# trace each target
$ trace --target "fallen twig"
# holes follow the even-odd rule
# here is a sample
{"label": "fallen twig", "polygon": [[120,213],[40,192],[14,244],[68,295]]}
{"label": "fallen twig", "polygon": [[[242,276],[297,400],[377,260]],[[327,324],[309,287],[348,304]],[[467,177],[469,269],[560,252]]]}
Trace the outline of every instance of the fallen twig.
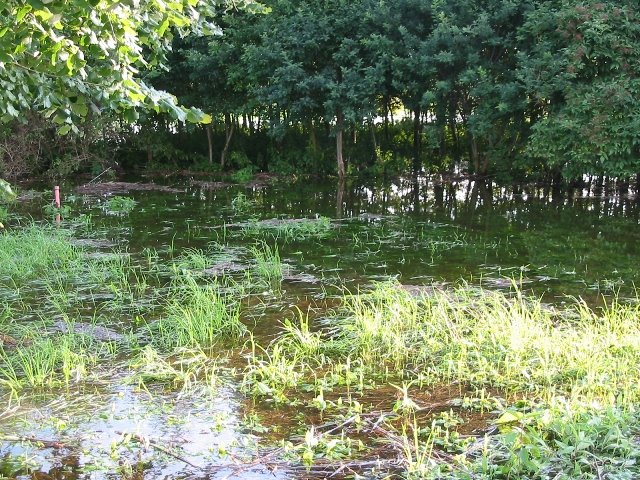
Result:
{"label": "fallen twig", "polygon": [[40,445],[45,448],[50,448],[59,449],[66,448],[67,444],[63,442],[53,440],[49,440],[32,437],[9,435],[0,435],[0,441],[12,443],[19,443],[26,442],[38,445]]}
{"label": "fallen twig", "polygon": [[156,450],[172,457],[196,469],[203,471],[206,469],[193,463],[187,459],[173,452],[156,441],[139,434],[116,432],[118,434],[123,436],[128,435],[134,440],[140,444],[145,448],[151,447]]}

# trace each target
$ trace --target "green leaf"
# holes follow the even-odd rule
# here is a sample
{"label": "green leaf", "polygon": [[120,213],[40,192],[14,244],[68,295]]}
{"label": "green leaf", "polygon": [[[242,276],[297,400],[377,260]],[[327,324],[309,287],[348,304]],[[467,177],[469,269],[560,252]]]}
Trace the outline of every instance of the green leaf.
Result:
{"label": "green leaf", "polygon": [[32,6],[28,4],[18,9],[18,10],[16,14],[16,20],[18,23],[22,22],[25,16],[32,10]]}
{"label": "green leaf", "polygon": [[502,425],[519,422],[524,416],[521,412],[515,412],[507,411],[501,415],[495,422],[498,425]]}
{"label": "green leaf", "polygon": [[67,124],[62,126],[57,130],[60,135],[65,135],[69,133],[71,131],[72,127],[70,124]]}
{"label": "green leaf", "polygon": [[0,179],[0,200],[5,202],[14,200],[16,197],[16,195],[9,183],[2,179]]}

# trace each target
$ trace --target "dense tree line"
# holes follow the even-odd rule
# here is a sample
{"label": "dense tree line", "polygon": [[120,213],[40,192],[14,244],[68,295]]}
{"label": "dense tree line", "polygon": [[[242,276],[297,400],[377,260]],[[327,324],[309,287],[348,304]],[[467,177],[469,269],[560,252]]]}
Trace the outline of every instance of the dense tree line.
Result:
{"label": "dense tree line", "polygon": [[[117,142],[123,161],[136,165],[167,161],[187,166],[337,173],[366,169],[373,172],[462,172],[506,178],[577,178],[585,174],[634,178],[640,171],[640,9],[636,1],[508,0],[264,0],[260,11],[225,10],[219,18],[222,36],[176,35],[164,67],[145,72],[139,84],[175,94],[180,103],[200,110],[151,109],[121,108],[105,122],[119,125],[106,141]],[[182,124],[187,111],[192,117],[201,110],[212,116],[211,124]],[[123,125],[120,110],[134,125]]]}

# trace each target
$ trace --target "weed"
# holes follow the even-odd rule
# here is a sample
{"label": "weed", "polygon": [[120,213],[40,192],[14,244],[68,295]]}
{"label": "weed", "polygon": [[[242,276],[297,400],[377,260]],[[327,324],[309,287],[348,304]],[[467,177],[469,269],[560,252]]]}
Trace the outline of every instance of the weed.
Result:
{"label": "weed", "polygon": [[43,210],[46,215],[51,218],[55,217],[58,215],[63,218],[70,216],[71,212],[71,207],[65,204],[59,207],[52,203],[44,205]]}
{"label": "weed", "polygon": [[68,231],[32,224],[18,230],[0,233],[0,280],[10,279],[12,283],[16,283],[57,272],[70,271],[74,266],[78,266],[82,256],[82,250],[70,244]]}
{"label": "weed", "polygon": [[319,217],[315,219],[299,219],[267,220],[259,221],[254,219],[249,221],[242,231],[245,236],[252,236],[269,235],[277,239],[281,239],[286,242],[295,241],[299,241],[313,238],[318,239],[326,238],[332,235],[333,229],[330,219],[326,217]]}
{"label": "weed", "polygon": [[253,178],[255,171],[255,167],[248,165],[238,170],[231,175],[232,180],[239,183],[245,183],[249,182]]}
{"label": "weed", "polygon": [[215,391],[219,383],[216,363],[210,359],[199,349],[194,350],[180,349],[172,354],[170,359],[164,357],[150,345],[146,345],[130,364],[134,371],[131,381],[144,386],[149,383],[159,383],[168,384],[173,389],[179,388],[183,394],[204,391],[211,392]]}
{"label": "weed", "polygon": [[6,222],[8,219],[10,215],[9,211],[7,207],[3,205],[0,205],[0,225],[2,224],[1,222]]}
{"label": "weed", "polygon": [[250,251],[254,257],[255,265],[254,270],[257,276],[262,279],[275,290],[278,290],[283,278],[284,267],[280,259],[279,251],[277,246],[271,247],[265,243],[258,246],[250,247]]}
{"label": "weed", "polygon": [[183,275],[177,279],[172,286],[169,294],[171,299],[167,305],[165,315],[160,319],[146,327],[146,331],[151,335],[152,342],[166,348],[177,347],[196,346],[202,348],[209,348],[222,338],[237,338],[245,334],[246,328],[240,321],[240,305],[222,292],[217,282],[200,285],[191,275]]}
{"label": "weed", "polygon": [[96,357],[86,351],[90,341],[84,337],[72,334],[65,334],[52,337],[41,337],[29,345],[19,346],[10,354],[4,351],[0,351],[0,383],[14,391],[19,391],[26,387],[48,387],[77,381],[85,376],[89,364],[95,363]]}
{"label": "weed", "polygon": [[134,210],[137,202],[130,197],[116,196],[111,197],[104,203],[103,208],[107,213],[113,214],[126,215],[130,213]]}
{"label": "weed", "polygon": [[[285,394],[287,389],[296,387],[303,377],[300,359],[286,352],[282,344],[277,342],[267,350],[260,348],[251,337],[252,352],[247,357],[248,365],[244,373],[242,389],[258,396],[270,396],[277,402],[286,402],[287,398]],[[262,351],[261,355],[256,354],[258,350]]]}
{"label": "weed", "polygon": [[242,193],[238,193],[234,198],[231,203],[232,208],[236,213],[241,214],[246,213],[252,209],[253,209],[255,205],[253,201],[249,200],[246,195]]}
{"label": "weed", "polygon": [[517,291],[514,299],[498,292],[478,291],[463,287],[447,292],[435,292],[430,296],[415,297],[394,284],[379,284],[368,294],[345,296],[345,317],[335,320],[330,330],[336,348],[371,365],[393,364],[398,370],[410,366],[415,373],[436,382],[460,382],[473,385],[486,385],[515,391],[532,392],[547,399],[562,393],[575,400],[595,400],[609,404],[630,403],[640,398],[633,366],[640,362],[640,327],[636,321],[640,306],[612,303],[599,315],[578,301],[570,314],[561,315],[547,308],[537,299],[525,298]]}
{"label": "weed", "polygon": [[183,250],[183,253],[178,257],[174,263],[174,266],[179,269],[199,270],[203,270],[211,266],[214,262],[214,258],[202,249],[187,248]]}

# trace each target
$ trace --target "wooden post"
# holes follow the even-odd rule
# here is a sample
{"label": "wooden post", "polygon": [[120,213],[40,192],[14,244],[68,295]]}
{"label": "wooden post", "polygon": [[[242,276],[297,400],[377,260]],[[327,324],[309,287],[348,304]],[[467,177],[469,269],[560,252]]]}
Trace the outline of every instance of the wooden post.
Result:
{"label": "wooden post", "polygon": [[61,218],[59,211],[60,207],[61,209],[61,204],[60,187],[55,185],[54,190],[54,201],[55,205],[58,210],[58,212],[56,215],[56,222],[60,224]]}

